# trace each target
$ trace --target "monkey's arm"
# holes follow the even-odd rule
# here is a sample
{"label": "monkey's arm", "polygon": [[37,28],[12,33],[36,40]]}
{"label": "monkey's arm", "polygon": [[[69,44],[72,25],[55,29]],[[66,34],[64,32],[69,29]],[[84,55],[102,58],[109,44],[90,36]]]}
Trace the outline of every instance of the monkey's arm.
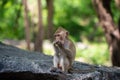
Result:
{"label": "monkey's arm", "polygon": [[54,47],[56,54],[59,53],[65,56],[71,60],[72,60],[73,57],[72,52],[69,48],[68,46],[70,45],[66,46],[66,47],[62,44],[60,42],[58,43],[54,42],[53,45],[54,43]]}
{"label": "monkey's arm", "polygon": [[66,48],[63,47],[65,46],[61,46],[60,48],[59,46],[59,49],[62,55],[64,55],[70,59],[72,59],[73,58],[72,53],[72,51],[70,49]]}
{"label": "monkey's arm", "polygon": [[59,52],[59,48],[55,41],[54,40],[53,44],[55,52],[55,54],[56,56]]}

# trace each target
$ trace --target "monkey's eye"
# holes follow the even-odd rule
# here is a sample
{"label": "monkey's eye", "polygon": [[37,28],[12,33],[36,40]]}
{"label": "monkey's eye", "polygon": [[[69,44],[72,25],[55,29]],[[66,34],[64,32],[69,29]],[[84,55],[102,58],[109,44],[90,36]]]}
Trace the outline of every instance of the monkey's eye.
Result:
{"label": "monkey's eye", "polygon": [[53,36],[55,37],[53,38],[59,37],[61,35],[57,34]]}
{"label": "monkey's eye", "polygon": [[59,37],[61,35],[58,34],[57,36]]}

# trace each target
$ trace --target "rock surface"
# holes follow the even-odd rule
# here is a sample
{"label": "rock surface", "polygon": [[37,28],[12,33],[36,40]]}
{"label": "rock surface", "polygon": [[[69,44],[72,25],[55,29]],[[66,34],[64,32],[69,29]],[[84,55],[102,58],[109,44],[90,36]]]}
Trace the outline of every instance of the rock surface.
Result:
{"label": "rock surface", "polygon": [[60,73],[50,72],[50,68],[51,68],[53,64],[52,63],[52,56],[48,56],[43,54],[41,54],[37,52],[31,52],[19,49],[15,47],[8,45],[6,45],[2,43],[0,43],[0,80],[120,80],[120,69],[118,68],[107,67],[103,66],[99,66],[91,65],[83,63],[78,62],[74,62],[73,67],[74,70],[70,73],[66,74],[64,73]]}

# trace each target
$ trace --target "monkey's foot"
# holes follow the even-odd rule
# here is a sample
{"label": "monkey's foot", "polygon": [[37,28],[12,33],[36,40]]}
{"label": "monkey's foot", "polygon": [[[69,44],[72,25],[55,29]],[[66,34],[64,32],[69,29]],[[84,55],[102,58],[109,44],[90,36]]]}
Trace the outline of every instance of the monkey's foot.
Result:
{"label": "monkey's foot", "polygon": [[55,67],[51,67],[50,70],[50,72],[55,73],[63,73],[61,74],[65,73],[60,69]]}

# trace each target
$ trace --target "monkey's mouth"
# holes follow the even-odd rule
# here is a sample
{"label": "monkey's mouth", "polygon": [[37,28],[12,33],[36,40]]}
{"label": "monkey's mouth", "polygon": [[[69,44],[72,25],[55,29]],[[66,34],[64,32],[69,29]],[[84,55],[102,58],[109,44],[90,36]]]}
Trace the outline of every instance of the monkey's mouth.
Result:
{"label": "monkey's mouth", "polygon": [[56,41],[55,44],[60,45],[64,44],[64,42],[62,41]]}

